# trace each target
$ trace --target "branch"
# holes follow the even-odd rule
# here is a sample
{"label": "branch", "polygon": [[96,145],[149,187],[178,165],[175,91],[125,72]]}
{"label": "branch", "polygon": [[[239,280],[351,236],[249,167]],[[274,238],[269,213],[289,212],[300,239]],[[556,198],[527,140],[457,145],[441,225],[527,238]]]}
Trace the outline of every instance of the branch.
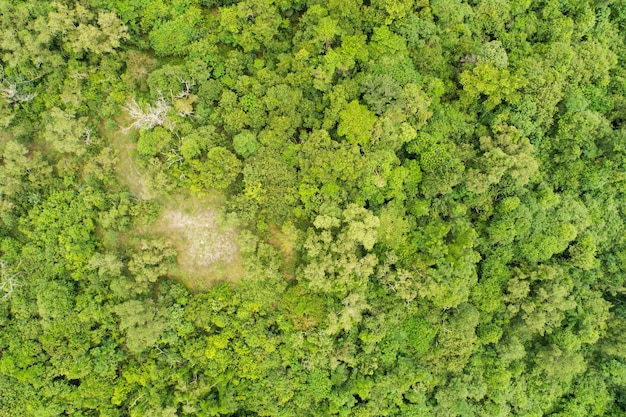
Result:
{"label": "branch", "polygon": [[167,113],[171,107],[165,100],[161,93],[160,96],[154,104],[155,105],[147,104],[144,109],[135,99],[129,100],[123,108],[134,121],[131,125],[123,129],[124,133],[132,128],[145,129],[151,129],[157,126],[162,126],[167,120]]}
{"label": "branch", "polygon": [[191,93],[191,89],[194,85],[195,87],[195,82],[187,80],[179,79],[180,82],[185,86],[183,90],[174,97],[177,98],[184,98],[188,97]]}
{"label": "branch", "polygon": [[22,273],[19,271],[14,273],[14,272],[10,270],[5,261],[0,260],[0,294],[4,293],[0,298],[2,300],[9,298],[13,292],[15,288],[21,286],[16,278]]}

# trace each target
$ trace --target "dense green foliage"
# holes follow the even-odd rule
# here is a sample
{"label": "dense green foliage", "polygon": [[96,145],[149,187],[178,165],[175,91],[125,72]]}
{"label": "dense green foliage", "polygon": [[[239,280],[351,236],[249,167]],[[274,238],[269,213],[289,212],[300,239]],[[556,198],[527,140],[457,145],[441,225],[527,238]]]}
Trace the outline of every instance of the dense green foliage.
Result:
{"label": "dense green foliage", "polygon": [[[0,0],[0,416],[435,416],[616,417],[626,415],[626,1],[617,0]],[[139,237],[158,217],[160,204],[173,194],[224,194],[223,220],[237,225],[244,276],[240,281],[215,283],[205,292],[190,292],[169,274],[178,254],[165,236]],[[151,200],[131,191],[116,170],[122,150],[114,139],[127,134],[136,142],[133,159],[150,179]]]}

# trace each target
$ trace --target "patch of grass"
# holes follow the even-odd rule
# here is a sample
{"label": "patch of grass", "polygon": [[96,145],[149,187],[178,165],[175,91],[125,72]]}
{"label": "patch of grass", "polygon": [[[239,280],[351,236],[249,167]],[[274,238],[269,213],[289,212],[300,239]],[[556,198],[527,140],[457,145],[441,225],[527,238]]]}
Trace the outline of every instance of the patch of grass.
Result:
{"label": "patch of grass", "polygon": [[286,224],[280,229],[275,225],[270,225],[267,231],[269,235],[265,241],[280,251],[283,257],[283,275],[289,280],[294,278],[296,262],[297,234],[297,230],[290,224]]}
{"label": "patch of grass", "polygon": [[[112,148],[116,150],[118,154],[118,160],[116,165],[116,169],[120,182],[141,199],[152,199],[154,196],[147,185],[147,180],[141,172],[133,159],[133,155],[136,151],[136,144],[131,138],[132,132],[127,133],[123,132],[121,128],[112,131],[104,128],[104,126],[99,126],[99,132],[108,142]],[[130,124],[130,120],[126,114],[115,119],[119,126],[125,126]]]}
{"label": "patch of grass", "polygon": [[217,282],[238,280],[244,275],[243,266],[236,240],[237,236],[237,230],[233,228],[223,228],[218,225],[216,206],[218,198],[214,196],[201,198],[187,194],[181,194],[173,198],[165,204],[159,218],[150,228],[150,232],[163,236],[173,245],[177,252],[177,265],[171,270],[170,274],[178,279],[192,291],[205,291]]}
{"label": "patch of grass", "polygon": [[162,203],[161,213],[153,223],[130,231],[118,236],[119,245],[132,247],[138,240],[155,238],[164,239],[176,250],[176,263],[169,267],[168,277],[177,280],[194,292],[206,291],[217,283],[227,281],[233,282],[243,277],[244,269],[237,242],[237,228],[221,227],[218,222],[215,200],[207,197],[201,198],[187,194],[180,194],[171,197],[169,201]]}

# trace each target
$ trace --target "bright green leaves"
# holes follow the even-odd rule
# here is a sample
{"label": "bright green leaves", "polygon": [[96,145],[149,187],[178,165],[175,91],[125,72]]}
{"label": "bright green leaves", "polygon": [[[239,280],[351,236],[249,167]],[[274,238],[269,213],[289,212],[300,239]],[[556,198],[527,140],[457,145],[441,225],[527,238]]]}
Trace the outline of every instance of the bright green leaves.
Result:
{"label": "bright green leaves", "polygon": [[286,291],[281,302],[282,306],[285,310],[285,314],[290,318],[296,330],[308,330],[316,327],[326,319],[326,307],[323,298],[312,293],[307,292],[302,286],[295,286]]}
{"label": "bright green leaves", "polygon": [[296,35],[296,39],[300,37],[305,41],[304,45],[308,50],[317,52],[328,51],[336,37],[342,34],[342,30],[339,24],[338,20],[328,15],[328,10],[324,7],[320,5],[311,5],[303,16],[302,21],[307,23],[304,28],[304,33]]}
{"label": "bright green leaves", "polygon": [[270,219],[279,223],[290,217],[292,211],[298,200],[296,175],[293,167],[286,163],[277,152],[267,149],[262,149],[258,154],[249,158],[243,170],[244,178],[244,197],[250,203],[260,208],[262,213]]}
{"label": "bright green leaves", "polygon": [[[579,202],[568,197],[561,201],[557,199],[550,201],[554,196],[550,197],[549,190],[544,190],[545,198],[538,201],[527,195],[523,200],[516,197],[509,197],[501,200],[496,207],[496,211],[486,229],[485,243],[492,245],[513,245],[509,248],[515,248],[516,257],[532,263],[544,262],[566,251],[569,247],[570,255],[579,267],[592,268],[595,263],[594,253],[597,249],[592,236],[584,232],[589,226],[591,221],[587,208]],[[582,239],[576,240],[580,234]]]}
{"label": "bright green leaves", "polygon": [[407,245],[407,237],[414,226],[412,219],[397,205],[390,204],[384,206],[380,213],[380,224],[378,232],[380,242],[386,246],[398,252],[406,250],[404,246]]}
{"label": "bright green leaves", "polygon": [[337,128],[337,133],[341,136],[345,136],[350,143],[363,145],[367,143],[371,136],[371,132],[377,119],[375,115],[364,106],[360,104],[357,100],[354,100],[348,104],[345,109],[340,112],[340,121]]}
{"label": "bright green leaves", "polygon": [[309,230],[309,235],[304,245],[309,262],[302,271],[302,278],[309,282],[310,289],[346,296],[351,290],[364,289],[368,278],[373,272],[373,268],[377,263],[377,258],[372,254],[362,255],[362,250],[370,251],[377,241],[377,231],[380,223],[378,218],[365,209],[354,205],[350,205],[337,216],[331,214],[318,216],[313,223],[319,231]]}
{"label": "bright green leaves", "polygon": [[[598,7],[564,1],[348,0],[309,1],[299,0],[180,0],[48,2],[0,0],[0,90],[3,150],[0,172],[0,252],[23,284],[0,308],[0,391],[7,391],[0,408],[7,415],[88,415],[95,410],[106,416],[240,415],[489,416],[554,414],[560,416],[623,415],[624,358],[621,298],[626,261],[623,197],[625,135],[619,129],[625,117],[622,18],[618,3]],[[225,219],[242,226],[237,240],[243,278],[194,295],[171,283],[176,255],[168,243],[149,234],[163,196],[151,201],[121,190],[115,169],[129,162],[114,133],[119,107],[127,96],[136,96],[137,152],[154,188],[176,193],[179,186],[203,194],[223,194]],[[127,33],[118,16],[129,26],[133,51],[116,54]]]}
{"label": "bright green leaves", "polygon": [[231,152],[227,149],[220,146],[217,146],[210,149],[207,153],[205,161],[195,165],[199,171],[198,178],[203,187],[209,188],[213,188],[220,191],[227,189],[235,180],[241,171],[241,161]]}
{"label": "bright green leaves", "polygon": [[62,282],[56,281],[50,281],[41,284],[38,289],[39,293],[37,299],[37,312],[40,317],[47,322],[51,322],[55,320],[61,320],[72,311],[73,297],[70,292],[70,288]]}
{"label": "bright green leaves", "polygon": [[[462,181],[462,174],[465,168],[460,158],[461,154],[461,150],[452,142],[443,138],[440,134],[432,135],[424,132],[419,134],[417,138],[410,142],[407,146],[407,151],[417,155],[420,169],[424,173],[419,191],[426,196],[431,196],[439,194],[447,194],[451,192],[453,187]],[[414,189],[412,193],[407,192],[407,194],[415,194]]]}
{"label": "bright green leaves", "polygon": [[33,201],[40,198],[41,190],[51,179],[52,168],[43,161],[39,152],[28,156],[28,149],[14,141],[7,141],[2,153],[2,163],[0,167],[0,194],[2,198],[0,205],[0,218],[5,226],[11,227],[16,225],[17,220],[14,216],[16,212],[25,212],[31,208]]}
{"label": "bright green leaves", "polygon": [[302,145],[299,157],[299,163],[301,175],[299,183],[299,191],[301,200],[304,204],[306,210],[316,212],[325,201],[337,205],[341,204],[356,194],[364,168],[359,147],[345,142],[337,142],[332,140],[327,131],[322,130],[311,133],[306,142]]}
{"label": "bright green leaves", "polygon": [[425,352],[435,338],[436,334],[436,330],[427,322],[422,318],[410,316],[402,323],[401,329],[406,333],[408,347],[413,350],[418,354]]}
{"label": "bright green leaves", "polygon": [[589,226],[590,220],[587,209],[584,205],[577,201],[567,198],[552,210],[537,210],[533,216],[532,234],[520,244],[521,255],[531,262],[538,262],[547,260],[554,255],[565,251],[581,231],[583,231]]}
{"label": "bright green leaves", "polygon": [[499,69],[490,62],[479,63],[470,70],[465,70],[460,76],[460,80],[463,87],[463,92],[461,98],[461,103],[468,106],[480,100],[481,95],[487,97],[483,102],[484,108],[489,111],[494,109],[498,105],[503,102],[514,104],[520,100],[522,96],[519,90],[525,86],[527,82],[522,74],[512,73],[506,68]]}
{"label": "bright green leaves", "polygon": [[433,114],[430,107],[432,100],[423,90],[418,84],[413,83],[409,83],[404,86],[402,95],[404,103],[404,107],[407,112],[415,117],[418,123],[417,126],[422,127]]}
{"label": "bright green leaves", "polygon": [[[368,52],[366,40],[367,39],[366,35],[358,33],[354,35],[346,35],[342,36],[341,47],[336,50],[338,55],[338,62],[334,66],[340,71],[348,71],[352,69],[357,62],[364,62],[367,60],[369,52]],[[331,50],[326,56],[330,56]]]}
{"label": "bright green leaves", "polygon": [[171,133],[167,130],[159,126],[158,126],[151,130],[141,130],[137,144],[137,151],[140,155],[149,157],[152,156],[156,156],[167,150],[170,145],[171,138]]}
{"label": "bright green leaves", "polygon": [[377,241],[377,230],[380,224],[379,219],[366,210],[351,204],[343,213],[344,222],[348,224],[345,237],[349,240],[363,245],[365,250],[371,250]]}
{"label": "bright green leaves", "polygon": [[318,24],[314,28],[314,35],[312,41],[324,45],[325,50],[329,49],[335,37],[341,34],[342,32],[341,28],[338,25],[338,21],[330,17],[327,16],[320,18]]}
{"label": "bright green leaves", "polygon": [[166,241],[160,240],[152,240],[150,241],[144,241],[140,242],[138,250],[133,255],[128,263],[128,269],[135,277],[137,283],[136,292],[140,292],[145,291],[149,283],[154,283],[157,279],[166,275],[169,267],[176,257],[176,251]]}
{"label": "bright green leaves", "polygon": [[508,57],[507,53],[505,49],[500,41],[491,41],[482,45],[479,57],[478,55],[478,60],[482,62],[491,62],[496,68],[501,69],[508,67]]}
{"label": "bright green leaves", "polygon": [[419,296],[430,301],[436,306],[442,308],[454,307],[466,301],[469,296],[469,291],[476,281],[476,264],[480,259],[480,255],[474,248],[478,236],[476,232],[466,220],[459,219],[455,221],[449,220],[445,222],[439,219],[432,219],[426,224],[418,228],[410,234],[411,251],[404,251],[400,264],[404,266],[407,262],[413,272],[414,285],[419,289]]}
{"label": "bright green leaves", "polygon": [[166,321],[163,312],[159,312],[153,303],[147,301],[131,300],[116,306],[111,310],[120,318],[120,323],[119,328],[126,333],[126,345],[131,353],[138,354],[154,347],[166,326]]}
{"label": "bright green leaves", "polygon": [[[101,11],[96,14],[78,2],[71,7],[56,1],[51,3],[45,2],[37,10],[25,5],[14,9],[10,8],[2,13],[11,24],[1,22],[3,61],[8,67],[39,68],[46,72],[50,72],[63,66],[65,59],[61,54],[68,53],[74,56],[81,57],[88,53],[94,56],[114,52],[128,36],[126,27],[114,12]],[[15,27],[20,27],[20,31],[15,31]]]}
{"label": "bright green leaves", "polygon": [[590,233],[587,233],[579,238],[574,244],[569,247],[569,253],[573,265],[584,270],[589,270],[597,267],[599,263],[596,257],[597,251],[597,247],[594,236]]}
{"label": "bright green leaves", "polygon": [[370,45],[373,51],[373,56],[380,56],[384,54],[388,54],[392,55],[401,53],[406,51],[406,42],[402,37],[394,33],[387,26],[375,27],[374,32],[372,36]]}
{"label": "bright green leaves", "polygon": [[219,25],[222,32],[220,36],[224,42],[239,45],[246,53],[249,52],[257,51],[265,45],[271,45],[273,39],[278,33],[282,20],[272,2],[268,0],[256,1],[252,1],[246,0],[232,6],[224,7],[220,7],[220,12]]}
{"label": "bright green leaves", "polygon": [[[97,54],[108,53],[112,53],[115,49],[120,47],[122,41],[128,38],[127,29],[121,20],[112,12],[99,12],[97,19],[97,25],[79,23],[75,30],[68,32],[67,39],[72,50],[76,53],[80,53],[84,51],[91,52]],[[77,4],[77,16],[79,7]],[[63,10],[60,10],[60,14],[63,14]]]}
{"label": "bright green leaves", "polygon": [[178,16],[173,19],[159,25],[149,33],[150,44],[157,54],[161,56],[174,55],[185,55],[188,51],[189,45],[203,34],[203,30],[202,26],[203,22],[202,11],[197,7],[191,6],[184,13]]}
{"label": "bright green leaves", "polygon": [[69,271],[75,279],[81,279],[95,250],[95,216],[99,208],[104,208],[104,201],[101,195],[91,190],[80,193],[73,190],[56,190],[44,201],[30,210],[29,216],[23,218],[21,227],[26,236],[33,239],[33,244],[40,248],[51,271],[62,272]]}
{"label": "bright green leaves", "polygon": [[327,372],[320,370],[313,370],[309,375],[306,386],[307,388],[307,394],[315,401],[320,401],[327,398],[330,395],[332,387],[332,383]]}
{"label": "bright green leaves", "polygon": [[394,104],[402,97],[402,91],[399,85],[388,75],[383,75],[381,76],[371,76],[365,79],[363,84],[364,95],[364,99],[370,108],[377,114],[382,114],[393,103]]}
{"label": "bright green leaves", "polygon": [[510,12],[511,6],[507,0],[488,0],[480,3],[475,10],[475,22],[478,30],[484,33],[494,34],[500,36],[504,35],[505,31],[506,23],[510,18]]}
{"label": "bright green leaves", "polygon": [[195,138],[191,137],[184,138],[180,147],[180,153],[182,157],[186,160],[191,160],[201,155],[202,151],[202,148],[199,142]]}
{"label": "bright green leaves", "polygon": [[442,324],[442,328],[437,335],[437,347],[432,351],[431,355],[438,358],[436,362],[443,366],[447,371],[454,372],[459,372],[464,368],[478,344],[477,343],[476,328],[479,322],[479,313],[473,305],[464,302],[451,312]]}
{"label": "bright green leaves", "polygon": [[[588,110],[576,112],[569,112],[560,118],[556,134],[545,147],[544,152],[548,152],[552,155],[545,163],[550,166],[550,175],[552,183],[560,188],[577,191],[582,190],[602,189],[608,183],[610,175],[599,163],[609,148],[609,143],[613,143],[612,137],[618,136],[612,130],[609,120],[603,117],[600,113]],[[589,168],[592,163],[596,168]]]}

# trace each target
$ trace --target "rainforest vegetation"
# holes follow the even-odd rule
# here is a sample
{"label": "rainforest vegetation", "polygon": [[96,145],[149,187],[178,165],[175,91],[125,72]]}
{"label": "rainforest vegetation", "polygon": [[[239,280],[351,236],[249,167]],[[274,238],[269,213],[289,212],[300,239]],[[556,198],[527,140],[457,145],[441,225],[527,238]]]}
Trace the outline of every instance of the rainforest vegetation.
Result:
{"label": "rainforest vegetation", "polygon": [[0,417],[238,416],[579,417],[626,416],[626,0],[0,0]]}

